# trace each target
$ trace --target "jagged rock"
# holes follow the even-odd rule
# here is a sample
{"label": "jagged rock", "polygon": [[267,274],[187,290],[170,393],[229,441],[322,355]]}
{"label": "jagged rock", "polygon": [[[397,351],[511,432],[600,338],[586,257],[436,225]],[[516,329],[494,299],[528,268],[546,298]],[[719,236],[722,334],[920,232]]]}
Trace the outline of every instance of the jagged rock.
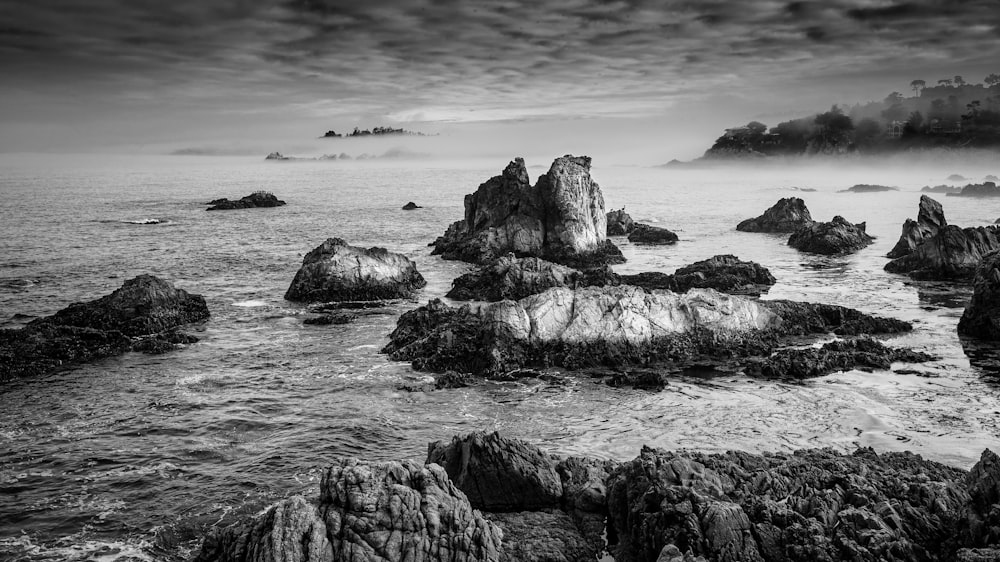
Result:
{"label": "jagged rock", "polygon": [[289,160],[290,158],[283,155],[279,152],[275,151],[268,154],[265,158],[265,160]]}
{"label": "jagged rock", "polygon": [[925,240],[935,235],[943,228],[948,225],[941,204],[928,196],[922,194],[919,204],[917,220],[908,219],[904,222],[900,239],[886,257],[894,259],[907,255]]}
{"label": "jagged rock", "polygon": [[282,561],[287,562],[398,562],[404,560],[421,560],[427,562],[497,562],[501,560],[502,532],[470,507],[465,495],[452,484],[444,470],[434,465],[422,467],[410,461],[371,463],[354,460],[344,460],[326,470],[322,478],[319,501],[316,505],[298,496],[286,500],[250,520],[218,531],[206,538],[196,562]]}
{"label": "jagged rock", "polygon": [[736,227],[738,231],[751,232],[790,233],[814,222],[802,198],[793,197],[780,199],[775,205],[768,209],[759,217],[742,221]]}
{"label": "jagged rock", "polygon": [[679,268],[673,275],[673,285],[670,289],[679,292],[685,292],[692,288],[711,288],[721,292],[732,294],[761,295],[777,282],[768,269],[755,262],[742,261],[734,255],[717,255],[710,258]]}
{"label": "jagged rock", "polygon": [[123,353],[130,350],[159,353],[172,349],[178,345],[197,341],[196,337],[171,333],[180,326],[207,319],[209,314],[204,298],[173,287],[170,283],[151,275],[140,275],[126,282],[111,294],[89,302],[73,304],[51,316],[36,319],[20,329],[0,330],[0,380],[52,371],[63,365],[87,362]]}
{"label": "jagged rock", "polygon": [[673,232],[665,228],[653,226],[641,223],[636,223],[631,233],[628,234],[628,240],[633,243],[638,244],[663,245],[675,244],[678,240],[678,236]]}
{"label": "jagged rock", "polygon": [[330,301],[362,301],[410,297],[427,283],[417,270],[415,264],[405,256],[377,247],[367,249],[351,246],[340,238],[329,238],[322,244],[308,253],[285,295],[286,300],[303,302]]}
{"label": "jagged rock", "polygon": [[852,224],[840,216],[835,216],[831,222],[821,223],[815,222],[794,232],[788,241],[788,245],[805,252],[827,255],[835,255],[852,253],[865,247],[875,240],[865,232],[866,223]]}
{"label": "jagged rock", "polygon": [[554,462],[535,447],[523,441],[502,436],[498,433],[475,432],[462,437],[456,436],[448,443],[440,441],[429,444],[426,463],[435,463],[443,467],[454,484],[466,494],[472,506],[478,509],[495,512],[528,511],[559,506],[563,495],[562,483]]}
{"label": "jagged rock", "polygon": [[402,210],[413,210],[422,208],[423,207],[417,205],[413,202],[412,201],[405,204],[402,208]]}
{"label": "jagged rock", "polygon": [[826,449],[799,451],[793,454],[754,455],[738,452],[711,455],[668,452],[644,447],[638,458],[621,466],[608,480],[609,528],[619,540],[613,551],[617,560],[655,560],[672,544],[668,559],[675,559],[685,550],[711,561],[760,560],[882,560],[893,561],[946,559],[954,551],[956,530],[968,498],[962,482],[964,472],[905,453],[876,454],[870,449],[860,449],[852,455],[842,455]]}
{"label": "jagged rock", "polygon": [[982,184],[970,184],[963,187],[959,193],[948,193],[947,196],[978,197],[1000,197],[1000,189],[994,181],[987,181]]}
{"label": "jagged rock", "polygon": [[857,184],[845,190],[839,192],[862,193],[880,192],[889,191],[898,191],[898,188],[874,184]]}
{"label": "jagged rock", "polygon": [[899,361],[911,363],[933,361],[935,357],[908,349],[890,348],[873,339],[860,339],[848,341],[839,340],[825,344],[819,348],[789,349],[781,350],[768,357],[751,359],[744,368],[744,372],[750,377],[803,379],[818,377],[835,372],[856,369],[866,370],[877,369],[888,370],[893,362]]}
{"label": "jagged rock", "polygon": [[611,211],[606,214],[607,231],[606,232],[608,236],[620,236],[630,234],[635,227],[635,224],[631,216],[623,209]]}
{"label": "jagged rock", "polygon": [[781,319],[777,329],[782,335],[800,335],[832,333],[843,336],[852,336],[870,334],[885,334],[906,332],[912,330],[912,324],[896,319],[869,315],[855,309],[834,305],[811,303],[783,300],[758,301],[761,306],[765,307]]}
{"label": "jagged rock", "polygon": [[590,158],[567,156],[556,159],[547,173],[532,188],[523,159],[517,158],[508,165],[501,174],[480,185],[476,192],[465,197],[465,218],[449,226],[445,234],[433,242],[433,253],[446,258],[486,264],[508,253],[524,256],[533,256],[572,266],[594,266],[625,261],[620,252],[606,237],[606,221],[603,196],[598,185],[590,177]]}
{"label": "jagged rock", "polygon": [[973,295],[960,320],[958,326],[958,333],[988,340],[1000,340],[1000,252],[994,251],[983,258],[979,266],[973,282]]}
{"label": "jagged rock", "polygon": [[577,270],[534,257],[517,258],[511,253],[491,264],[461,276],[454,280],[452,288],[445,296],[458,300],[498,301],[505,299],[518,299],[542,292],[552,287],[571,287],[584,282],[584,275]]}
{"label": "jagged rock", "polygon": [[963,526],[967,532],[966,540],[968,546],[980,547],[991,546],[1000,550],[1000,457],[987,448],[982,454],[980,459],[970,471],[965,479],[970,498],[968,520]]}
{"label": "jagged rock", "polygon": [[940,229],[938,233],[926,239],[908,254],[887,263],[883,268],[889,272],[906,274],[915,279],[960,280],[972,278],[985,255],[996,250],[1000,250],[1000,227],[993,226],[961,228],[954,225],[949,225]]}
{"label": "jagged rock", "polygon": [[[278,200],[276,196],[268,192],[259,191],[253,193],[238,200],[232,201],[224,198],[214,200],[208,203],[211,207],[207,209],[208,211],[252,208],[265,207],[275,207],[287,205],[284,201]],[[279,158],[283,160],[288,158]]]}
{"label": "jagged rock", "polygon": [[596,560],[601,549],[585,536],[567,513],[557,509],[543,509],[545,510],[505,513],[483,513],[484,517],[503,531],[503,554],[501,560],[505,562],[578,562]]}
{"label": "jagged rock", "polygon": [[957,550],[955,558],[955,562],[1000,562],[1000,548],[965,548]]}

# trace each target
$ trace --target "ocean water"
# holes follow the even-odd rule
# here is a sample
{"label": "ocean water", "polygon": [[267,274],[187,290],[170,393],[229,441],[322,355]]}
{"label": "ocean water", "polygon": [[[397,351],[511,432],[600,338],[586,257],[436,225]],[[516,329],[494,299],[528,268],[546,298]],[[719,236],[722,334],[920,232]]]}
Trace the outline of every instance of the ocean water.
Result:
{"label": "ocean water", "polygon": [[[320,469],[341,456],[423,460],[428,442],[475,430],[502,430],[553,452],[629,460],[644,445],[701,450],[789,451],[810,446],[847,451],[866,445],[881,451],[910,450],[947,464],[969,469],[985,447],[1000,447],[1000,387],[993,348],[962,343],[954,329],[972,290],[959,284],[912,281],[881,269],[905,219],[916,215],[920,186],[938,184],[957,171],[977,181],[1000,169],[953,162],[867,167],[848,164],[712,170],[602,166],[598,154],[592,173],[602,187],[608,210],[624,207],[636,220],[668,227],[681,237],[674,247],[640,247],[615,238],[629,262],[615,268],[620,272],[665,271],[724,252],[768,266],[779,281],[765,298],[787,298],[844,305],[913,322],[914,332],[887,340],[941,357],[923,365],[895,365],[896,372],[844,372],[793,385],[738,376],[676,378],[661,392],[609,388],[590,380],[488,382],[457,390],[406,392],[400,386],[430,378],[378,353],[400,314],[448,291],[451,280],[471,267],[431,256],[427,244],[462,216],[462,197],[505,166],[507,161],[442,163],[266,162],[255,158],[2,155],[0,167],[0,323],[11,328],[74,303],[106,295],[137,274],[153,273],[206,298],[213,317],[193,330],[201,342],[162,356],[131,354],[0,386],[0,560],[185,560],[207,530],[294,493],[315,493]],[[343,326],[305,326],[305,308],[281,298],[306,252],[334,235],[360,246],[380,245],[412,257],[429,284],[415,300],[363,313],[357,322]],[[851,256],[830,258],[802,254],[784,244],[787,236],[736,232],[734,226],[787,196],[802,196],[818,221],[840,214],[852,222],[866,221],[877,243]],[[1000,215],[1000,202],[939,196],[950,223],[965,226],[992,224]],[[263,188],[288,202],[287,207],[206,213],[204,203],[218,197],[236,198]],[[858,182],[892,185],[900,190],[866,194],[837,193]],[[528,162],[533,178],[545,172],[549,161]],[[425,208],[407,213],[399,208],[411,199]]]}

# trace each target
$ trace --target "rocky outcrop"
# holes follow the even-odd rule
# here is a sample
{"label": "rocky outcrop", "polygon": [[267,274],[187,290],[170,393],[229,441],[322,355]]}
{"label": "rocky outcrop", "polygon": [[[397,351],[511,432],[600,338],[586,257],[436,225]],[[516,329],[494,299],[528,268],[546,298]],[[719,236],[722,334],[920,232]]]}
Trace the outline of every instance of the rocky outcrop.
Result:
{"label": "rocky outcrop", "polygon": [[517,300],[533,294],[540,293],[552,287],[572,287],[583,282],[584,275],[577,270],[534,257],[517,258],[511,253],[488,265],[454,279],[452,288],[445,296],[458,300],[498,301],[505,299]]}
{"label": "rocky outcrop", "polygon": [[994,251],[983,258],[975,275],[973,283],[973,295],[958,324],[958,333],[986,340],[1000,340],[1000,252]]}
{"label": "rocky outcrop", "polygon": [[794,197],[780,199],[775,205],[765,211],[761,216],[751,219],[747,219],[739,223],[736,228],[740,231],[749,232],[791,233],[814,222],[804,202],[801,198]]}
{"label": "rocky outcrop", "polygon": [[959,193],[948,193],[947,196],[976,197],[1000,197],[1000,189],[994,181],[987,181],[981,184],[970,184],[963,187]]}
{"label": "rocky outcrop", "polygon": [[985,255],[996,250],[1000,250],[1000,227],[994,226],[961,228],[954,225],[949,225],[940,229],[937,234],[925,239],[908,254],[887,263],[883,268],[888,272],[906,274],[916,279],[955,280],[971,279]]}
{"label": "rocky outcrop", "polygon": [[412,201],[405,204],[402,208],[402,210],[414,210],[422,208],[421,206],[417,205],[413,202]]}
{"label": "rocky outcrop", "polygon": [[207,319],[210,315],[203,296],[190,294],[152,275],[141,275],[126,282],[111,294],[89,302],[73,304],[53,315],[35,320],[20,329],[0,330],[0,380],[52,371],[64,365],[87,362],[133,350],[158,353],[173,349],[179,344],[193,343],[198,338],[174,332],[179,326]]}
{"label": "rocky outcrop", "polygon": [[624,262],[620,252],[606,237],[606,221],[603,196],[598,185],[590,177],[590,157],[564,156],[555,160],[547,173],[539,178],[535,186],[531,186],[523,159],[517,158],[508,165],[501,174],[480,185],[476,192],[465,197],[465,218],[451,225],[446,232],[433,243],[433,253],[446,258],[486,264],[508,253],[542,258],[574,267]]}
{"label": "rocky outcrop", "polygon": [[919,363],[937,359],[927,354],[907,349],[888,347],[876,340],[863,338],[854,340],[839,340],[825,344],[819,348],[783,349],[768,357],[751,359],[743,369],[747,375],[757,378],[804,379],[822,376],[835,372],[856,369],[870,371],[874,369],[889,370],[893,362]]}
{"label": "rocky outcrop", "polygon": [[794,232],[788,240],[788,245],[804,252],[826,255],[841,255],[855,252],[871,244],[875,240],[865,232],[866,223],[852,224],[840,216],[835,216],[831,222],[821,223],[815,222]]}
{"label": "rocky outcrop", "polygon": [[[209,206],[208,211],[252,208],[265,207],[275,207],[287,205],[284,201],[280,200],[270,192],[258,191],[238,200],[232,201],[224,198],[214,200],[208,203]],[[281,159],[288,159],[283,157]]]}
{"label": "rocky outcrop", "polygon": [[708,259],[682,267],[675,271],[670,289],[677,292],[685,292],[692,288],[709,288],[729,294],[741,294],[758,296],[766,291],[777,282],[768,269],[755,262],[741,260],[733,255],[717,255]]}
{"label": "rocky outcrop", "polygon": [[417,270],[415,264],[405,256],[377,247],[365,249],[349,245],[340,238],[330,238],[306,255],[285,296],[286,300],[302,302],[363,301],[411,297],[419,289],[427,283]]}
{"label": "rocky outcrop", "polygon": [[681,366],[692,362],[769,355],[781,336],[836,332],[851,334],[910,330],[909,323],[873,317],[841,307],[784,301],[761,301],[719,293],[709,289],[692,289],[682,295],[667,291],[648,291],[630,285],[607,287],[554,288],[518,301],[501,301],[474,311],[470,307],[452,308],[437,300],[401,316],[384,351],[394,360],[411,361],[415,369],[442,372],[449,370],[503,378],[523,368],[556,366],[571,369],[610,366],[617,369],[629,366],[665,363]]}
{"label": "rocky outcrop", "polygon": [[470,506],[468,499],[450,480],[442,468],[434,465],[420,466],[410,461],[374,463],[345,459],[326,470],[322,478],[318,502],[311,502],[301,497],[291,497],[248,521],[218,531],[206,538],[196,562],[284,561],[289,562],[397,562],[405,560],[419,560],[430,562],[501,562],[502,532]]}
{"label": "rocky outcrop", "polygon": [[921,195],[919,204],[917,220],[907,219],[904,223],[899,241],[886,256],[893,259],[908,255],[925,240],[935,235],[943,228],[948,225],[944,215],[943,208],[940,203],[925,195]]}
{"label": "rocky outcrop", "polygon": [[667,245],[676,243],[679,237],[673,232],[665,228],[653,226],[641,223],[636,223],[632,231],[628,235],[628,240],[635,244],[660,245]]}
{"label": "rocky outcrop", "polygon": [[805,450],[790,454],[753,455],[739,452],[717,454],[677,453],[643,447],[638,458],[621,466],[608,480],[609,532],[619,540],[611,549],[618,561],[655,560],[665,551],[688,553],[712,561],[813,560],[878,560],[895,561],[951,559],[956,546],[956,535],[968,500],[963,471],[929,461],[909,453],[876,453],[870,449],[860,449],[850,456],[823,449]]}
{"label": "rocky outcrop", "polygon": [[857,184],[845,190],[841,190],[840,192],[859,193],[866,193],[890,191],[898,191],[898,188],[874,184]]}
{"label": "rocky outcrop", "polygon": [[611,211],[606,214],[607,231],[606,232],[608,236],[621,236],[630,234],[634,228],[635,224],[631,216],[622,209]]}

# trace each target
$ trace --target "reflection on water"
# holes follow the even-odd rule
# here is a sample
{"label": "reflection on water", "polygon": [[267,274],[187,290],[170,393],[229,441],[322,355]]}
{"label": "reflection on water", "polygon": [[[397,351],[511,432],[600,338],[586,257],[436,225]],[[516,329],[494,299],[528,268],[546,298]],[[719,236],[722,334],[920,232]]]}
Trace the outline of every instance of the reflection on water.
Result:
{"label": "reflection on water", "polygon": [[916,288],[918,298],[921,303],[934,307],[964,310],[971,298],[972,290],[971,284],[967,282],[956,282],[952,283],[913,281],[907,284]]}
{"label": "reflection on water", "polygon": [[968,358],[971,365],[980,370],[985,380],[993,384],[1000,385],[1000,342],[995,342],[980,340],[963,336],[960,339],[963,351]]}

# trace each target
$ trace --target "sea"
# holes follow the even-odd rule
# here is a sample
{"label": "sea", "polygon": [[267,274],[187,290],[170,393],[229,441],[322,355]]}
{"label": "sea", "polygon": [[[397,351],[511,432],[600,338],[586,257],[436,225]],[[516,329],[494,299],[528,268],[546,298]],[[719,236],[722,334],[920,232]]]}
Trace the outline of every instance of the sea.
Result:
{"label": "sea", "polygon": [[[967,283],[918,282],[882,270],[906,218],[915,218],[922,186],[969,183],[946,178],[955,173],[979,183],[986,174],[1000,174],[1000,163],[922,160],[884,164],[853,161],[720,168],[605,165],[595,154],[592,175],[602,188],[607,210],[624,208],[635,220],[669,228],[681,237],[675,246],[638,246],[614,237],[628,261],[614,268],[621,273],[667,271],[720,253],[768,266],[778,281],[766,296],[841,305],[913,322],[914,331],[885,341],[934,354],[936,361],[873,372],[847,371],[797,383],[757,380],[736,374],[695,373],[674,377],[661,392],[608,387],[593,379],[571,376],[503,382],[482,381],[458,390],[408,391],[431,378],[379,353],[401,314],[448,292],[452,280],[471,266],[431,255],[428,244],[463,215],[463,196],[504,168],[510,158],[473,161],[267,161],[255,156],[5,155],[0,155],[0,326],[14,328],[67,306],[106,295],[137,274],[152,273],[206,299],[212,318],[190,329],[201,341],[161,356],[132,353],[47,375],[0,384],[0,560],[181,561],[194,555],[204,534],[292,494],[316,495],[321,469],[342,457],[424,460],[428,443],[477,430],[499,430],[556,454],[628,460],[644,446],[713,452],[729,450],[790,452],[799,449],[906,451],[968,470],[986,448],[1000,448],[1000,356],[992,346],[959,339],[955,328],[972,291]],[[349,325],[309,326],[307,307],[282,299],[305,254],[331,236],[355,245],[384,247],[412,258],[429,284],[412,300],[364,311]],[[826,257],[801,253],[787,246],[787,236],[736,232],[738,221],[759,215],[780,198],[802,196],[815,219],[865,221],[876,243],[850,256]],[[992,225],[1000,216],[1000,201],[935,195],[952,225]],[[206,213],[207,200],[240,197],[258,190],[271,191],[288,206]],[[873,194],[840,192],[862,182],[897,188]],[[527,162],[533,179],[545,172],[553,156]],[[410,200],[422,209],[400,210]]]}

